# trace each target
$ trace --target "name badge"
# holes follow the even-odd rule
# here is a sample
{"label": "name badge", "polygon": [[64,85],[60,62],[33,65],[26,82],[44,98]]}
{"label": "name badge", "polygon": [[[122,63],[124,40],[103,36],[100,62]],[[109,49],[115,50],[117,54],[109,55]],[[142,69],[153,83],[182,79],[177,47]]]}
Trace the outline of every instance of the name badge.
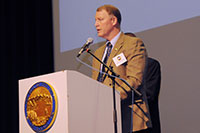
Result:
{"label": "name badge", "polygon": [[122,64],[126,62],[127,60],[123,53],[122,53],[118,55],[113,58],[113,60],[115,64],[117,67]]}

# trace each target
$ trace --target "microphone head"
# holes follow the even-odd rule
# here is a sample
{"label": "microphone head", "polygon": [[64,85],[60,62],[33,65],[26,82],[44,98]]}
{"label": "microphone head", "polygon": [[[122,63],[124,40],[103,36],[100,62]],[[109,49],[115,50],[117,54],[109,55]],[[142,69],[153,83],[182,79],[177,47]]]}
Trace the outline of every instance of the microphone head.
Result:
{"label": "microphone head", "polygon": [[89,44],[93,43],[93,38],[88,38],[87,41],[88,45]]}

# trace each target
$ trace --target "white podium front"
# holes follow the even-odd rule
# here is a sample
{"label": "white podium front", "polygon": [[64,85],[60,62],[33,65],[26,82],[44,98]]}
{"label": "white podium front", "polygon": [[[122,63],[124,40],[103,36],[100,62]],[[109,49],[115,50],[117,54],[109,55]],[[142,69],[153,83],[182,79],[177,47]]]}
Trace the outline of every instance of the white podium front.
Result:
{"label": "white podium front", "polygon": [[[19,127],[20,133],[34,133],[33,127],[30,124],[30,118],[27,117],[26,114],[31,114],[26,112],[28,109],[32,108],[33,112],[32,119],[36,121],[35,127],[40,128],[37,124],[38,119],[35,118],[40,116],[33,111],[39,108],[35,105],[39,104],[33,99],[41,99],[42,96],[47,97],[51,100],[53,99],[46,94],[34,95],[36,94],[30,94],[31,87],[33,89],[34,84],[41,82],[47,83],[49,85],[54,89],[57,97],[57,104],[55,101],[57,112],[57,116],[55,111],[51,116],[53,123],[47,126],[48,130],[46,131],[49,133],[114,133],[113,108],[113,100],[112,89],[84,75],[74,71],[64,71],[56,72],[54,73],[40,76],[19,80]],[[116,99],[117,117],[117,121],[118,133],[121,133],[121,119],[120,96],[116,90]],[[39,107],[44,110],[38,111],[48,113],[48,109],[49,103],[47,104],[43,104],[47,107]],[[32,98],[26,98],[31,95],[32,95]],[[40,104],[43,105],[41,102],[40,100]],[[55,116],[53,119],[53,114]]]}

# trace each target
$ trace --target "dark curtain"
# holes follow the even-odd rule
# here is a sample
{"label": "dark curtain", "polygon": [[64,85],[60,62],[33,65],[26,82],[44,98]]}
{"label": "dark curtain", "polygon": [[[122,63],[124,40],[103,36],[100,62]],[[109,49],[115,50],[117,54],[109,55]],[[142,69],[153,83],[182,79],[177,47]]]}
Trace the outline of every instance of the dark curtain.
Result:
{"label": "dark curtain", "polygon": [[1,123],[0,132],[3,133],[18,133],[19,131],[18,91],[18,80],[21,79],[36,76],[43,74],[50,73],[54,71],[53,54],[53,40],[52,7],[52,0],[0,0],[0,69],[1,73],[0,88],[0,96]]}

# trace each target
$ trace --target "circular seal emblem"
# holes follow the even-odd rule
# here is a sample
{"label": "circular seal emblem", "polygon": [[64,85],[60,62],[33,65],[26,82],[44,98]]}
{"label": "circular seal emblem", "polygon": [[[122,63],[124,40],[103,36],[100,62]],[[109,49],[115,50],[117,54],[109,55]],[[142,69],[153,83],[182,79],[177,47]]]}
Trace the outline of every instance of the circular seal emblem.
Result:
{"label": "circular seal emblem", "polygon": [[33,130],[38,133],[48,131],[52,126],[55,120],[57,113],[57,97],[55,91],[52,86],[47,83],[43,82],[37,82],[29,90],[25,100],[25,116],[28,123]]}

